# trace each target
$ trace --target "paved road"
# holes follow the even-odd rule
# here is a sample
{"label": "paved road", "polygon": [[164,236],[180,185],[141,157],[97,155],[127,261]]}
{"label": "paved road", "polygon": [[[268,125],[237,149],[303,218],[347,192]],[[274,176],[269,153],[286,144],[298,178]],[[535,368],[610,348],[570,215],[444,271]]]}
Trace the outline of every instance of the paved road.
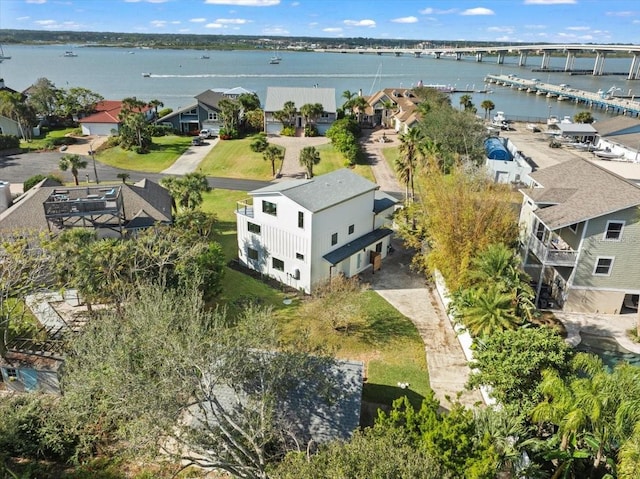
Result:
{"label": "paved road", "polygon": [[[11,183],[22,183],[27,179],[38,174],[51,174],[62,175],[65,180],[71,182],[73,178],[69,172],[64,173],[59,170],[58,163],[62,155],[60,152],[44,152],[40,153],[24,153],[0,158],[0,180],[7,181]],[[119,169],[108,166],[96,161],[95,166],[100,182],[109,182],[120,181],[117,176],[120,172],[129,174],[129,182],[134,182],[146,178],[157,182],[166,175],[157,173],[148,173]],[[213,188],[248,191],[266,186],[271,182],[253,180],[211,177],[208,182]],[[79,178],[84,185],[88,174],[90,183],[95,182],[95,176],[91,160],[89,160],[88,168],[80,172]]]}

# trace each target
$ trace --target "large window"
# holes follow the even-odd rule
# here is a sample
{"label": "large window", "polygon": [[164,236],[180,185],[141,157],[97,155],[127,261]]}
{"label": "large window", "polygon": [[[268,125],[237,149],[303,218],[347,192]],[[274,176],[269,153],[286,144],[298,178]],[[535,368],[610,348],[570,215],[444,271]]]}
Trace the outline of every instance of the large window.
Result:
{"label": "large window", "polygon": [[593,274],[600,276],[610,276],[614,260],[614,257],[597,257],[596,263]]}
{"label": "large window", "polygon": [[248,231],[252,233],[257,234],[259,235],[261,232],[261,227],[260,225],[249,222],[248,221],[247,227],[248,225]]}
{"label": "large window", "polygon": [[274,257],[273,259],[272,257],[272,265],[273,269],[280,271],[284,271],[284,261],[281,260]]}
{"label": "large window", "polygon": [[300,211],[298,213],[298,227],[300,228],[304,228],[304,212]]}
{"label": "large window", "polygon": [[259,258],[259,254],[257,250],[252,248],[248,248],[247,253],[248,259],[250,260],[257,261]]}
{"label": "large window", "polygon": [[331,237],[331,244],[332,246],[337,244],[338,240],[338,233],[333,233]]}
{"label": "large window", "polygon": [[264,200],[262,202],[262,212],[268,214],[275,216],[277,215],[277,205],[274,203]]}
{"label": "large window", "polygon": [[608,221],[604,237],[605,240],[616,241],[620,241],[622,236],[622,231],[625,223],[622,221]]}
{"label": "large window", "polygon": [[208,120],[213,121],[218,121],[218,116],[217,112],[209,112],[208,115]]}

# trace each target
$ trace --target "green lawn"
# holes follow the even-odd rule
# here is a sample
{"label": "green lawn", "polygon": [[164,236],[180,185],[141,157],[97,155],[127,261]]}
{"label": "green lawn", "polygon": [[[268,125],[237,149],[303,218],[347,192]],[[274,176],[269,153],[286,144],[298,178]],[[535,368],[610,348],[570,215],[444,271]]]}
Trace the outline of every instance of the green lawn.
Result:
{"label": "green lawn", "polygon": [[39,138],[35,138],[29,141],[20,140],[20,148],[25,150],[34,151],[39,151],[45,149],[48,141],[55,138],[61,138],[68,134],[73,132],[77,132],[78,128],[67,128],[63,129],[46,131],[46,133]]}
{"label": "green lawn", "polygon": [[241,178],[263,180],[271,180],[273,176],[270,162],[264,160],[262,154],[254,152],[249,148],[254,136],[241,139],[229,140],[220,140],[198,167],[198,171],[208,176],[234,178]]}
{"label": "green lawn", "polygon": [[[322,175],[338,169],[346,167],[347,165],[343,155],[337,151],[335,149],[331,144],[326,144],[316,147],[316,148],[320,154],[321,162],[315,166],[313,171],[314,175]],[[375,178],[369,165],[356,165],[353,169],[354,172],[368,179],[373,182],[375,182]]]}
{"label": "green lawn", "polygon": [[153,143],[150,152],[146,154],[138,154],[133,151],[123,149],[119,146],[102,150],[97,153],[96,158],[100,162],[116,168],[155,173],[162,171],[172,165],[178,158],[191,144],[191,138],[181,136],[170,135],[161,137],[153,137],[152,141]]}
{"label": "green lawn", "polygon": [[[233,315],[245,304],[250,301],[273,307],[281,326],[284,340],[293,340],[303,334],[308,334],[312,344],[320,344],[335,352],[338,358],[361,360],[365,363],[367,380],[364,391],[364,398],[370,402],[389,404],[396,398],[407,395],[417,407],[430,389],[424,345],[413,324],[376,293],[369,290],[353,296],[352,300],[361,307],[363,320],[346,333],[337,331],[306,314],[304,307],[311,299],[307,296],[295,296],[291,305],[283,305],[283,299],[292,297],[279,289],[270,287],[248,275],[227,267],[219,305],[227,308],[229,314]],[[247,193],[243,192],[216,189],[204,195],[203,210],[216,213],[218,220],[218,240],[222,245],[227,261],[237,257],[237,243],[235,213],[236,201],[247,198]],[[411,383],[411,391],[400,389],[397,385],[400,381]]]}
{"label": "green lawn", "polygon": [[387,147],[382,149],[382,154],[385,160],[391,168],[395,172],[395,162],[399,155],[399,147]]}

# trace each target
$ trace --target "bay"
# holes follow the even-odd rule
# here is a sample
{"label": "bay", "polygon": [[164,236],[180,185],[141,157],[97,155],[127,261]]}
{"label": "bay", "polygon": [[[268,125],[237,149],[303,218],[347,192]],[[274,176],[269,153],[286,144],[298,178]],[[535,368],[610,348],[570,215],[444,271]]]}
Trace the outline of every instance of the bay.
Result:
{"label": "bay", "polygon": [[[480,63],[469,57],[457,62],[452,56],[443,58],[362,54],[280,51],[281,64],[269,64],[273,52],[265,50],[245,51],[160,50],[64,45],[38,46],[12,45],[3,47],[11,59],[0,63],[0,76],[8,87],[22,91],[44,76],[60,88],[85,87],[100,94],[107,99],[120,99],[133,96],[146,101],[157,99],[174,110],[194,104],[194,96],[208,89],[242,87],[255,91],[264,103],[268,86],[335,88],[337,105],[343,104],[342,93],[347,90],[368,95],[382,88],[408,88],[418,83],[447,85],[466,90],[483,90],[490,88],[494,93],[471,93],[472,100],[482,115],[480,104],[487,99],[494,103],[497,111],[504,111],[508,118],[530,119],[545,118],[551,114],[559,116],[572,115],[588,108],[584,105],[528,94],[502,86],[484,85],[486,74],[513,74],[522,78],[535,78],[554,84],[566,83],[575,88],[594,92],[614,87],[619,88],[618,94],[633,95],[634,88],[640,90],[639,81],[628,81],[625,76],[572,76],[562,73],[535,73],[530,70],[540,66],[541,57],[529,57],[527,67],[518,67],[518,57],[507,57],[504,64],[499,65],[496,58],[487,57]],[[630,65],[630,58],[611,58],[606,60],[605,70],[611,72],[626,72]],[[589,69],[593,67],[594,58],[577,58],[575,69]],[[563,68],[565,57],[553,57],[549,68]],[[592,110],[597,119],[610,116],[601,110]],[[451,101],[454,106],[459,106],[460,94],[452,94]],[[64,51],[72,51],[78,56],[65,58]],[[142,73],[150,73],[151,77],[144,77]]]}

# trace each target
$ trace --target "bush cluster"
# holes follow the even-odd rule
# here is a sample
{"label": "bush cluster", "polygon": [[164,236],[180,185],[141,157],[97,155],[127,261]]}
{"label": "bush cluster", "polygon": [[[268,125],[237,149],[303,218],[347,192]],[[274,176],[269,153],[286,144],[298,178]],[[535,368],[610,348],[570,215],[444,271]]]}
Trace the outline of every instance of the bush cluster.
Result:
{"label": "bush cluster", "polygon": [[61,146],[66,145],[71,145],[76,143],[78,141],[72,137],[63,136],[65,137],[49,138],[45,141],[45,149],[55,149]]}
{"label": "bush cluster", "polygon": [[350,166],[355,165],[361,157],[361,149],[358,139],[360,135],[360,128],[357,123],[353,118],[344,118],[334,122],[327,132],[326,135],[331,141],[334,146],[339,152],[343,154],[346,160]]}
{"label": "bush cluster", "polygon": [[9,149],[19,148],[20,144],[19,138],[14,135],[0,135],[0,150]]}
{"label": "bush cluster", "polygon": [[296,131],[295,127],[291,126],[284,126],[279,134],[283,136],[294,137],[296,133]]}

